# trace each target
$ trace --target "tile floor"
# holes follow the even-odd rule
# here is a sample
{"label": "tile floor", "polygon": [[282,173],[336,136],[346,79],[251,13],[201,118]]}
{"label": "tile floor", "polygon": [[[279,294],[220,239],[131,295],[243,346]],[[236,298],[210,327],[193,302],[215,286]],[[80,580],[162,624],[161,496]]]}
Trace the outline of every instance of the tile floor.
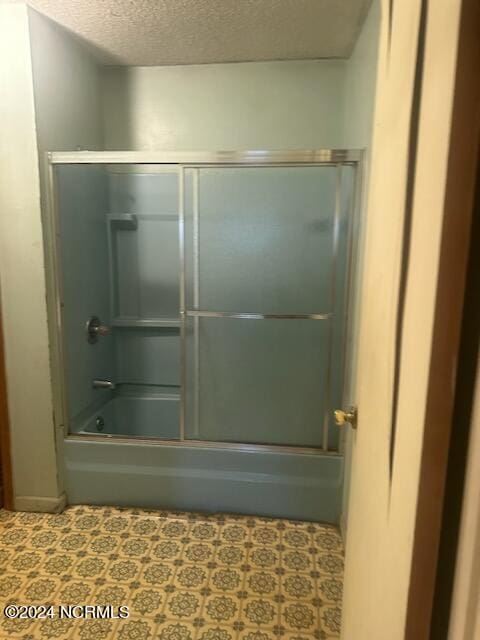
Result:
{"label": "tile floor", "polygon": [[[97,507],[72,506],[59,515],[0,512],[0,638],[31,640],[70,639],[93,640],[300,640],[312,638],[322,640],[339,637],[343,560],[341,540],[336,528],[317,524],[243,516],[198,514]],[[129,605],[129,619],[68,619],[57,617],[41,620],[7,619],[2,612],[7,603],[26,605],[52,604]]]}

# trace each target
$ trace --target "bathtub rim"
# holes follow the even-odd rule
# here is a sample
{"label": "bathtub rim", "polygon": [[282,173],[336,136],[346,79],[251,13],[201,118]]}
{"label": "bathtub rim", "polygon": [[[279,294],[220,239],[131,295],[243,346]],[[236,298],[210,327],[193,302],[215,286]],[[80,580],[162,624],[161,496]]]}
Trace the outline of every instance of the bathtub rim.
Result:
{"label": "bathtub rim", "polygon": [[122,435],[108,434],[72,433],[64,436],[64,441],[98,442],[107,444],[111,441],[121,444],[138,445],[167,446],[200,448],[221,450],[224,449],[248,452],[257,452],[281,454],[287,454],[310,455],[332,458],[343,458],[343,454],[339,451],[325,451],[324,449],[312,447],[298,447],[287,445],[274,445],[251,443],[223,442],[195,440],[174,440],[135,436],[126,437]]}

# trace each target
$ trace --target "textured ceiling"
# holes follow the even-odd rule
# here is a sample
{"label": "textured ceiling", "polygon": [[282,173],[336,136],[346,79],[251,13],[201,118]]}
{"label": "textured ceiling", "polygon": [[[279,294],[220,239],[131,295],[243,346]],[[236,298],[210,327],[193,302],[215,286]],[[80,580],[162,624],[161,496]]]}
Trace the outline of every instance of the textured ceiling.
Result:
{"label": "textured ceiling", "polygon": [[73,32],[89,43],[104,63],[128,65],[160,65],[340,57],[348,57],[371,0],[28,0],[28,4]]}

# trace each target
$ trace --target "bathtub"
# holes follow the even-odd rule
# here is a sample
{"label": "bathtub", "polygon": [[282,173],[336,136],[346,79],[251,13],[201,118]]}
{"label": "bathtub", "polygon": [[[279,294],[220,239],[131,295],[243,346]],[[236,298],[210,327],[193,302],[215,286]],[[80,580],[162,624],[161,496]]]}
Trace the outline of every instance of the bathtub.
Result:
{"label": "bathtub", "polygon": [[237,513],[315,521],[339,524],[342,496],[343,457],[331,454],[309,455],[278,451],[235,449],[209,445],[203,446],[139,440],[129,441],[86,434],[67,437],[64,444],[66,492],[69,504],[88,504],[126,506],[192,511]]}
{"label": "bathtub", "polygon": [[101,407],[93,411],[86,419],[77,433],[83,435],[93,434],[107,436],[155,438],[173,440],[179,438],[179,399],[178,395],[161,394],[149,396],[115,396]]}
{"label": "bathtub", "polygon": [[236,447],[179,440],[179,399],[177,395],[161,394],[146,396],[115,395],[84,418],[78,431],[64,439],[64,453],[66,489],[69,503],[128,506],[178,510],[237,513],[316,521],[338,524],[341,511],[343,468],[343,456],[332,453],[318,454],[298,453],[292,448],[286,449],[244,445]]}

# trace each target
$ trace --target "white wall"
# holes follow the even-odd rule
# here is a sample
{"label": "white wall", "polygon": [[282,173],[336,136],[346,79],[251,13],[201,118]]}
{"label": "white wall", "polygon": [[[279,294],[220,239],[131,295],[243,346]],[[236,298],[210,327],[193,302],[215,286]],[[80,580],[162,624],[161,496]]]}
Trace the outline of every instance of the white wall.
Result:
{"label": "white wall", "polygon": [[105,143],[107,149],[122,150],[126,149],[147,150],[155,149],[174,150],[284,149],[301,148],[342,147],[343,141],[345,74],[346,61],[307,61],[154,67],[106,67],[103,74],[104,90]]}
{"label": "white wall", "polygon": [[[346,148],[359,148],[365,150],[362,172],[361,208],[357,213],[358,218],[357,259],[353,285],[354,291],[353,295],[352,324],[348,347],[350,356],[350,377],[346,386],[345,401],[347,405],[356,403],[355,379],[358,336],[358,322],[361,298],[360,293],[367,208],[369,171],[373,121],[381,11],[380,0],[373,0],[367,17],[351,57],[347,62],[346,77],[344,137]],[[345,536],[347,525],[351,470],[351,458],[354,433],[351,428],[347,426],[344,443],[344,488],[342,514],[342,529]]]}

